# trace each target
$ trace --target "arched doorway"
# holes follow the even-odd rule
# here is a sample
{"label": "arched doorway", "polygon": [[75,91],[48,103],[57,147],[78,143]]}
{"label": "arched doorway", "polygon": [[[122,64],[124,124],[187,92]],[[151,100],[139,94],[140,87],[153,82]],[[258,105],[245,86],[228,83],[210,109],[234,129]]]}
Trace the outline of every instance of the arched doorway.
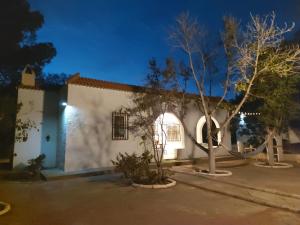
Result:
{"label": "arched doorway", "polygon": [[[205,145],[207,146],[208,145],[207,134],[207,125],[206,121],[205,116],[202,116],[199,120],[197,124],[196,130],[197,134],[197,142],[205,146]],[[213,140],[213,146],[215,147],[219,146],[218,145],[221,141],[221,132],[219,131],[214,135]],[[220,128],[220,126],[217,120],[213,117],[211,117],[212,119],[212,130]]]}
{"label": "arched doorway", "polygon": [[[206,121],[204,125],[203,124],[202,133],[202,137],[203,143],[208,143],[207,125]],[[218,140],[217,133],[214,133],[213,138],[213,146],[217,146],[218,144]],[[216,130],[217,128],[215,124],[216,123],[212,123],[212,131]]]}
{"label": "arched doorway", "polygon": [[166,113],[162,114],[156,119],[155,124],[155,137],[159,145],[164,145],[164,153],[163,158],[166,159],[176,159],[177,157],[177,150],[180,149],[184,149],[185,145],[184,144],[184,129],[181,122],[174,114],[170,113]]}

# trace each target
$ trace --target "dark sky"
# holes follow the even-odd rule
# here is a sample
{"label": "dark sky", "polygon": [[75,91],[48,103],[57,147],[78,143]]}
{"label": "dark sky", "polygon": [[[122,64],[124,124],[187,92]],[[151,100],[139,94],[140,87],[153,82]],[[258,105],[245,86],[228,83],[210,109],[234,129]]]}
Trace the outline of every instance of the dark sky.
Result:
{"label": "dark sky", "polygon": [[265,14],[274,10],[278,17],[279,21],[295,22],[300,28],[300,0],[247,0],[241,1],[231,0],[121,0],[29,0],[33,9],[40,10],[45,18],[45,24],[38,34],[38,41],[52,41],[57,49],[57,55],[45,69],[46,72],[72,74],[79,71],[82,76],[133,84],[141,84],[146,73],[148,60],[153,57],[162,62],[165,57],[173,55],[176,51],[167,43],[167,30],[174,22],[175,17],[182,12],[189,11],[192,16],[196,16],[199,22],[205,26],[212,36],[217,35],[221,29],[223,15],[232,15],[243,21],[249,20],[249,13],[258,14]]}

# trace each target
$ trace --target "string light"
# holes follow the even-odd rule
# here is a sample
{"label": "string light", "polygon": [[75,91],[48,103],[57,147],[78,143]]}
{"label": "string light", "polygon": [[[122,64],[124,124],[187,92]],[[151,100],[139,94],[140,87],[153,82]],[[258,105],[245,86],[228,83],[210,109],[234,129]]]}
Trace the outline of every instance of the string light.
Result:
{"label": "string light", "polygon": [[238,114],[246,115],[250,116],[261,115],[261,113],[255,112],[243,112],[239,111]]}

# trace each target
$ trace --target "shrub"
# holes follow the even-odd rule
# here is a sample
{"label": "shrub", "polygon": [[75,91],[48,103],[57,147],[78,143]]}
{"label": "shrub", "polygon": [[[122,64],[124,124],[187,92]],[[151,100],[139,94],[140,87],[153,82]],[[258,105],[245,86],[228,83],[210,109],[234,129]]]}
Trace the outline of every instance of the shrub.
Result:
{"label": "shrub", "polygon": [[144,151],[141,156],[139,156],[135,153],[134,153],[130,155],[128,153],[122,154],[124,153],[119,153],[115,161],[112,160],[112,164],[115,166],[117,171],[119,171],[123,173],[125,178],[129,179],[133,182],[141,184],[152,184],[157,183],[157,172],[153,170],[151,170],[150,165],[152,158],[153,160],[153,155],[148,151]]}
{"label": "shrub", "polygon": [[46,180],[46,177],[43,176],[41,172],[41,171],[43,168],[43,162],[46,156],[43,153],[36,158],[28,160],[28,164],[30,164],[23,169],[24,170],[18,171],[13,171],[13,172],[6,175],[5,178],[10,180],[29,181],[33,181],[43,179],[41,180]]}
{"label": "shrub", "polygon": [[43,167],[43,162],[46,156],[44,155],[46,154],[41,154],[36,158],[28,160],[28,164],[29,164],[26,168],[26,170],[28,173],[30,177],[35,178],[40,178],[41,176],[41,171]]}

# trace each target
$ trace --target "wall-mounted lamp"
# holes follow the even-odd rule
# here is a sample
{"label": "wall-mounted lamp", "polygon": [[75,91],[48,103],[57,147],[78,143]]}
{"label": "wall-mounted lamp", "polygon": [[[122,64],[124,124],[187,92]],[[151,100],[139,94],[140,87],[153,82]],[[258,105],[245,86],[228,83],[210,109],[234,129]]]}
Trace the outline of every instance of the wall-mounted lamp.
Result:
{"label": "wall-mounted lamp", "polygon": [[63,106],[67,106],[68,104],[66,102],[62,102],[61,105]]}
{"label": "wall-mounted lamp", "polygon": [[47,135],[46,137],[46,141],[49,142],[50,140],[50,135]]}

